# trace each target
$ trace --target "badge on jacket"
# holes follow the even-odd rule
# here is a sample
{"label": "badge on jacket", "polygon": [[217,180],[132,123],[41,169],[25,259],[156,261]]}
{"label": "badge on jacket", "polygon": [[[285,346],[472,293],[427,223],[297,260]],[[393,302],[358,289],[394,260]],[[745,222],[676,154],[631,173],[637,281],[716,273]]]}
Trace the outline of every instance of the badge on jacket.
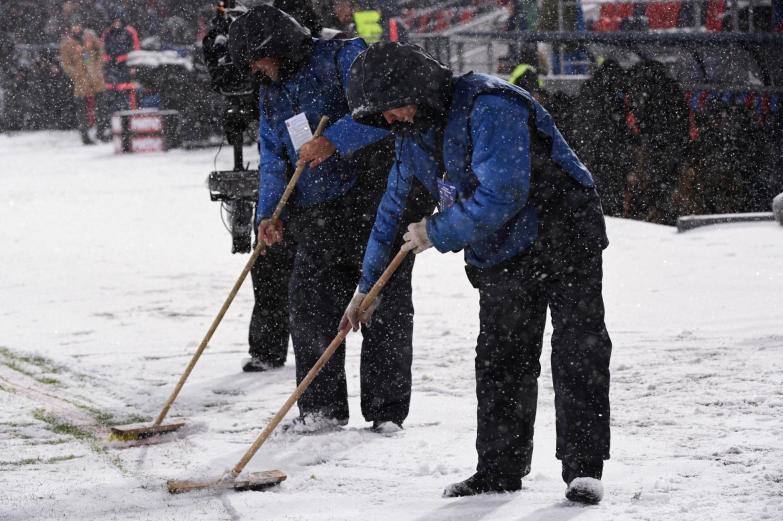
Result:
{"label": "badge on jacket", "polygon": [[440,211],[443,211],[455,204],[457,195],[457,189],[455,184],[441,179],[437,179],[439,195],[439,203]]}
{"label": "badge on jacket", "polygon": [[295,150],[298,153],[302,145],[312,140],[313,136],[312,132],[305,114],[304,113],[300,113],[286,120],[285,123],[290,137]]}

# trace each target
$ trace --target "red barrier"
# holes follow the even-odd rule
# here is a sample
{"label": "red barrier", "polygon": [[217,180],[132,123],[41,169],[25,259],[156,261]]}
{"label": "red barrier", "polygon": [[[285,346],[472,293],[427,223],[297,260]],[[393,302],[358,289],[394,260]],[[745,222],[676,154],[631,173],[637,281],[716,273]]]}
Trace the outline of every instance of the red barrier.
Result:
{"label": "red barrier", "polygon": [[129,94],[130,110],[136,110],[137,108],[136,90],[140,87],[138,84],[131,83],[109,84],[107,82],[106,87],[107,90],[126,90],[130,91]]}

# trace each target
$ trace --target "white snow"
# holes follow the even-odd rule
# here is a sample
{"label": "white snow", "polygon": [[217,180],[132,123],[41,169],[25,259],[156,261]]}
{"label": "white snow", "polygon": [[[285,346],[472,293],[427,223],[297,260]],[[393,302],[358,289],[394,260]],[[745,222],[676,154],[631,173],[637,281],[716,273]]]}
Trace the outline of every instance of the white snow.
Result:
{"label": "white snow", "polygon": [[177,52],[172,50],[162,51],[141,51],[133,51],[128,54],[127,65],[129,66],[155,68],[165,65],[172,65],[181,66],[190,71],[194,69],[193,59],[189,57],[186,58],[181,56]]}
{"label": "white snow", "polygon": [[[383,435],[370,432],[359,411],[359,336],[351,334],[346,362],[353,417],[345,430],[310,436],[276,433],[249,464],[246,472],[280,468],[289,479],[268,492],[168,494],[165,480],[188,478],[216,479],[238,461],[294,388],[293,353],[284,368],[268,373],[241,373],[252,301],[250,285],[246,282],[169,415],[189,418],[187,429],[148,445],[104,444],[108,425],[157,415],[248,258],[230,254],[230,240],[204,185],[216,150],[128,156],[113,155],[112,145],[81,146],[75,133],[0,134],[0,519],[80,519],[85,520],[254,519],[277,520],[632,520],[783,519],[783,249],[783,228],[774,222],[719,225],[677,234],[674,228],[609,218],[610,246],[604,255],[607,322],[614,345],[612,364],[612,456],[604,470],[605,500],[588,508],[567,502],[556,458],[548,329],[543,356],[533,469],[519,493],[449,500],[441,498],[443,486],[470,476],[476,463],[473,357],[477,327],[477,294],[465,278],[461,257],[428,251],[418,258],[414,276],[416,315],[412,409],[403,431]],[[217,168],[231,167],[231,151],[223,150]]]}

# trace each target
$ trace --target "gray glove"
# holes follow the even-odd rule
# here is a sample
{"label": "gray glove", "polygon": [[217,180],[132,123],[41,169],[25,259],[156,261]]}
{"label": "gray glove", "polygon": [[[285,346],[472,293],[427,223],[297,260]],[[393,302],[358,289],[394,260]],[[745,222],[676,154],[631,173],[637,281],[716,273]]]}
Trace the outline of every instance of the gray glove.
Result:
{"label": "gray glove", "polygon": [[408,226],[408,232],[403,235],[403,238],[406,242],[407,249],[412,250],[414,254],[418,254],[432,247],[432,243],[427,235],[426,228],[427,217],[417,223],[413,223]]}
{"label": "gray glove", "polygon": [[360,307],[367,294],[359,292],[355,294],[345,312],[339,326],[340,330],[344,329],[349,322],[354,331],[358,331],[360,327],[360,323],[365,323],[369,328],[371,325],[371,319],[372,315],[380,303],[381,297],[376,297],[364,313],[360,315],[359,312]]}

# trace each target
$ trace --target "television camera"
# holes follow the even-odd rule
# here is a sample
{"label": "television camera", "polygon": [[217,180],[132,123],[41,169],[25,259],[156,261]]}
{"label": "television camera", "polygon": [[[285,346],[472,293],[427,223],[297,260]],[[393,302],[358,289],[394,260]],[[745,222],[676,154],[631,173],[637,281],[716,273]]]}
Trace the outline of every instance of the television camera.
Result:
{"label": "television camera", "polygon": [[210,172],[207,183],[212,201],[220,201],[227,216],[227,226],[232,236],[232,253],[250,253],[258,192],[259,179],[257,170],[246,170],[244,166],[243,151],[244,135],[253,122],[259,120],[259,106],[258,102],[259,80],[251,73],[243,74],[232,63],[228,47],[230,23],[246,12],[247,8],[234,0],[216,1],[216,14],[212,21],[213,26],[202,42],[205,63],[209,72],[212,89],[226,98],[228,103],[223,115],[224,134],[229,145],[233,148],[234,170]]}

